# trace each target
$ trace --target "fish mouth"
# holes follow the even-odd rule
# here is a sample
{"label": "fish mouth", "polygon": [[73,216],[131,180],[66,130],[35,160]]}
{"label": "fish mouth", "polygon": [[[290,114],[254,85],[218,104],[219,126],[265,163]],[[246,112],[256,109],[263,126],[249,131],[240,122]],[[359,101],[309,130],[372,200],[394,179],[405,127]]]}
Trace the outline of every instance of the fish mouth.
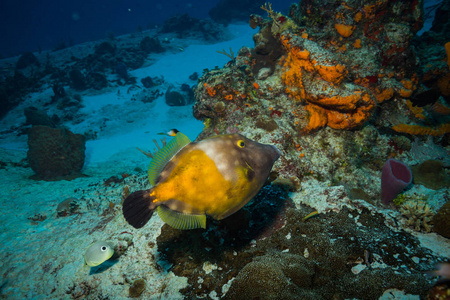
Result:
{"label": "fish mouth", "polygon": [[268,145],[271,149],[272,150],[271,157],[272,157],[274,162],[281,156],[281,152],[280,151],[276,146],[272,145]]}

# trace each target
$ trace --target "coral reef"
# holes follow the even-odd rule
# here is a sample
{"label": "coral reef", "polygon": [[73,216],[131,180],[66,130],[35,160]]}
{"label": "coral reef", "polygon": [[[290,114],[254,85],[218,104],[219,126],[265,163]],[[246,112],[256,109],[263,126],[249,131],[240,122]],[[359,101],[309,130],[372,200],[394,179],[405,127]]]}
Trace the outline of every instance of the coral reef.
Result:
{"label": "coral reef", "polygon": [[189,85],[183,83],[180,87],[176,87],[172,85],[168,88],[165,94],[165,100],[167,105],[172,106],[182,106],[186,105],[191,104],[194,102],[194,93],[192,89]]}
{"label": "coral reef", "polygon": [[445,282],[438,282],[435,286],[431,288],[427,296],[427,299],[445,299],[449,297],[450,293],[450,285],[449,283],[444,281]]}
{"label": "coral reef", "polygon": [[416,138],[411,144],[411,148],[409,153],[414,160],[418,163],[421,163],[427,160],[438,160],[442,162],[443,166],[447,168],[450,167],[450,154],[446,149],[439,146],[434,143],[433,138],[429,136],[426,141],[422,142]]}
{"label": "coral reef", "polygon": [[[261,98],[278,99],[269,105],[278,111],[291,114],[289,125],[306,134],[324,126],[339,129],[348,129],[359,128],[372,117],[375,107],[394,97],[410,98],[417,85],[416,65],[411,63],[414,56],[410,43],[411,38],[421,25],[421,6],[417,3],[396,5],[383,1],[371,1],[365,5],[366,15],[362,17],[358,1],[345,3],[330,0],[326,9],[312,1],[291,7],[290,17],[274,12],[270,6],[263,6],[271,19],[267,20],[255,15],[251,16],[251,26],[260,26],[260,32],[254,35],[255,49],[242,48],[237,57],[221,70],[215,70],[206,74],[201,78],[196,92],[198,104],[194,114],[201,119],[210,118],[216,108],[216,98],[225,98],[226,109],[218,109],[232,111],[236,109],[250,111],[253,104],[260,105]],[[402,15],[402,23],[392,23],[391,18]],[[315,19],[320,19],[320,26],[314,26],[310,23]],[[307,7],[315,7],[313,12]],[[219,111],[219,118],[224,115]],[[279,89],[280,82],[284,88]],[[328,32],[325,38],[323,32]]]}
{"label": "coral reef", "polygon": [[257,298],[270,299],[285,299],[306,298],[314,297],[315,295],[306,289],[312,288],[315,264],[303,256],[287,253],[273,252],[275,253],[268,253],[263,256],[257,257],[250,263],[244,266],[233,281],[224,299],[253,299]]}
{"label": "coral reef", "polygon": [[[59,251],[64,253],[44,262],[36,260],[24,241],[18,239],[4,254],[2,297],[14,297],[15,293],[31,297],[104,299],[112,296],[173,299],[221,298],[226,299],[373,299],[394,295],[393,288],[424,299],[434,283],[422,274],[434,267],[436,262],[449,259],[428,244],[450,237],[447,173],[450,165],[448,123],[449,106],[445,88],[449,78],[445,42],[429,45],[413,37],[422,24],[422,1],[353,0],[336,1],[305,0],[291,6],[288,16],[274,11],[269,3],[259,9],[267,18],[255,14],[250,17],[250,27],[260,29],[254,36],[254,48],[244,47],[235,53],[222,50],[230,61],[223,67],[204,71],[195,89],[194,116],[204,122],[205,127],[198,140],[217,134],[239,132],[252,139],[276,145],[282,154],[266,184],[250,203],[230,217],[220,221],[209,220],[206,230],[179,231],[164,225],[157,216],[140,232],[126,225],[121,212],[121,201],[134,190],[150,188],[146,172],[139,168],[114,158],[112,175],[94,171],[96,178],[78,178],[81,187],[54,196],[52,205],[18,218],[32,228],[21,227],[23,234],[39,245],[33,232],[50,241],[43,247],[53,247],[56,234],[47,228],[62,224],[71,236],[68,243],[60,243]],[[0,96],[20,95],[2,84],[25,85],[22,91],[31,90],[35,81],[43,80],[54,88],[54,104],[63,111],[78,108],[81,96],[72,95],[67,86],[80,91],[130,84],[127,93],[138,90],[126,99],[151,103],[168,87],[160,77],[145,77],[137,85],[129,80],[131,71],[143,64],[151,51],[178,51],[168,38],[147,36],[141,32],[131,45],[112,38],[100,43],[83,58],[72,57],[70,61],[56,68],[50,60],[45,78],[43,70],[36,78],[27,72],[44,66],[31,65],[14,73],[15,78],[1,77]],[[380,186],[383,165],[391,157],[412,165],[415,181],[413,197],[407,192],[396,198],[389,208],[382,205]],[[81,263],[77,241],[82,247],[96,239],[111,241],[115,254],[103,267],[86,272],[77,268]],[[210,38],[218,27],[212,22],[200,22],[187,16],[172,17],[165,30],[184,36]],[[178,84],[166,91],[169,106],[190,103],[192,96],[191,86]],[[25,162],[0,161],[0,172],[10,172],[14,165],[20,170],[13,179],[30,176]],[[81,157],[80,148],[51,157],[45,149],[46,158],[61,162],[63,170],[72,154]],[[48,284],[33,283],[25,291],[19,282],[31,272]],[[34,194],[43,187],[31,180],[26,193]],[[7,215],[16,210],[15,201],[7,201],[4,208]],[[5,193],[7,199],[18,199],[16,185]],[[64,182],[38,182],[57,191]],[[417,190],[425,192],[427,200],[415,195]],[[437,191],[428,189],[438,179]],[[42,116],[37,122],[54,118]],[[64,130],[58,129],[59,134],[71,135]],[[110,116],[108,107],[101,114]],[[118,98],[124,98],[124,88]]]}
{"label": "coral reef", "polygon": [[[430,123],[434,120],[432,115],[415,108],[411,98],[419,85],[418,67],[411,41],[413,35],[421,26],[422,6],[420,2],[408,3],[393,3],[385,1],[370,1],[362,7],[358,1],[341,2],[329,1],[326,8],[313,1],[306,1],[292,6],[288,17],[273,11],[269,4],[261,8],[268,13],[268,20],[255,14],[250,17],[250,26],[260,29],[254,36],[255,48],[242,47],[236,55],[229,55],[230,60],[224,67],[205,71],[195,90],[194,117],[204,121],[205,128],[199,138],[221,133],[242,132],[257,139],[263,138],[283,149],[285,156],[275,167],[278,176],[300,180],[309,175],[321,181],[330,180],[331,184],[350,184],[349,189],[372,189],[355,174],[363,165],[369,173],[381,169],[386,158],[395,158],[413,150],[408,136],[401,136],[391,129],[395,125],[413,123],[421,113]],[[321,151],[334,163],[325,163],[313,150]],[[380,193],[372,190],[367,194],[376,199]],[[445,134],[445,126],[438,125],[438,134]],[[353,31],[346,37],[342,36],[345,28]],[[351,134],[346,130],[352,130],[357,134]],[[335,24],[348,25],[352,27],[339,26]]]}
{"label": "coral reef", "polygon": [[437,212],[434,216],[433,220],[434,226],[434,231],[439,234],[447,238],[450,238],[450,200],[449,202],[447,198],[447,201]]}
{"label": "coral reef", "polygon": [[61,129],[44,126],[34,126],[29,130],[28,137],[28,143],[29,149],[27,155],[30,166],[36,174],[36,179],[51,180],[66,179],[75,178],[83,175],[80,172],[84,164],[85,156],[85,137],[79,134],[75,134],[66,129]]}
{"label": "coral reef", "polygon": [[431,232],[432,229],[431,222],[435,213],[427,204],[426,202],[419,200],[408,200],[401,204],[399,209],[402,215],[406,218],[405,225],[408,227],[410,227],[416,231],[420,231]]}
{"label": "coral reef", "polygon": [[450,67],[448,63],[448,42],[450,38],[448,31],[449,26],[448,15],[450,4],[448,1],[442,1],[436,10],[434,22],[431,29],[419,37],[415,37],[413,41],[417,55],[421,62],[419,66],[418,73],[421,86],[417,94],[418,97],[423,93],[423,97],[412,98],[414,105],[421,106],[425,111],[425,119],[416,119],[414,123],[423,127],[403,127],[408,131],[402,130],[400,132],[407,132],[413,134],[421,134],[440,135],[448,133],[450,121],[448,115],[450,99]]}
{"label": "coral reef", "polygon": [[45,110],[40,109],[31,106],[24,109],[24,113],[26,118],[26,124],[29,125],[41,125],[51,127],[55,127],[55,121],[50,118]]}
{"label": "coral reef", "polygon": [[146,36],[146,37],[143,38],[139,45],[140,49],[146,53],[148,54],[153,52],[156,53],[161,53],[165,51],[159,39],[158,38]]}
{"label": "coral reef", "polygon": [[34,54],[30,52],[25,52],[27,53],[22,54],[17,61],[16,65],[16,69],[20,70],[21,69],[27,68],[29,66],[34,65],[39,66],[39,62],[35,55]]}
{"label": "coral reef", "polygon": [[12,109],[22,102],[23,98],[29,93],[38,90],[40,77],[47,75],[32,71],[28,77],[21,71],[16,70],[11,74],[0,76],[0,104],[2,108],[0,111],[0,118],[2,118]]}
{"label": "coral reef", "polygon": [[[256,14],[251,16],[249,25],[260,30],[254,36],[254,48],[242,47],[236,55],[227,55],[230,61],[222,68],[204,71],[195,90],[194,116],[204,122],[205,127],[198,139],[216,134],[239,132],[255,139],[277,145],[282,154],[274,169],[272,180],[283,183],[300,198],[299,202],[317,208],[319,217],[300,224],[297,222],[311,211],[290,219],[295,213],[288,208],[286,215],[286,225],[244,252],[238,252],[227,279],[233,278],[225,298],[238,300],[238,295],[253,298],[271,299],[278,293],[279,298],[379,298],[382,291],[367,290],[362,286],[347,288],[342,285],[330,286],[337,281],[325,275],[325,266],[312,268],[316,289],[297,283],[283,270],[283,260],[292,255],[300,265],[304,257],[312,259],[318,266],[322,264],[319,252],[327,250],[327,241],[320,241],[308,222],[317,222],[324,226],[330,221],[324,232],[332,228],[333,233],[341,232],[340,225],[349,237],[358,235],[337,221],[340,217],[328,213],[333,211],[340,215],[346,205],[352,206],[363,199],[375,206],[380,206],[380,191],[374,187],[373,176],[378,176],[387,158],[397,158],[408,163],[420,163],[434,156],[446,161],[446,150],[433,143],[443,143],[444,139],[431,139],[425,144],[419,138],[412,143],[410,135],[418,135],[422,127],[438,136],[448,136],[445,114],[447,106],[440,90],[423,86],[423,74],[413,44],[413,37],[422,25],[422,2],[374,1],[328,1],[325,7],[321,1],[308,0],[292,5],[288,16],[274,11],[269,3],[261,7],[268,15],[268,20]],[[387,249],[399,247],[386,240],[395,233],[387,229],[380,238],[389,246],[374,249],[360,237],[356,237],[350,247],[358,244],[361,255],[348,249],[341,250],[349,256],[345,259],[340,257],[337,249],[327,253],[327,258],[335,264],[329,269],[338,270],[348,268],[355,274],[365,277],[352,282],[383,280],[373,268],[378,262],[383,266],[397,263],[391,253],[402,253],[400,249],[389,249],[390,259],[383,255]],[[420,200],[405,198],[397,200],[402,221],[386,220],[386,215],[367,217],[363,208],[358,218],[373,228],[384,228],[377,221],[384,220],[398,229],[404,226],[420,232],[432,231],[433,206]],[[166,255],[170,263],[183,265],[193,271],[178,267],[174,268],[174,273],[190,276],[189,283],[194,289],[183,291],[189,297],[201,297],[208,294],[213,286],[223,286],[224,279],[214,284],[209,276],[199,285],[196,278],[203,272],[194,266],[197,259],[215,264],[222,273],[230,268],[228,248],[218,259],[204,252],[190,260],[172,248]],[[413,291],[403,278],[392,286],[425,296],[426,292]],[[309,194],[300,191],[316,188],[316,183],[332,187],[324,192],[319,189]],[[300,239],[299,235],[307,239],[312,233],[315,247],[309,247],[307,241]],[[435,100],[431,105],[417,103],[432,96]],[[256,252],[258,257],[249,261],[248,252]],[[364,263],[371,269],[371,274],[361,271]],[[283,253],[275,255],[270,252],[270,246]],[[344,274],[339,274],[339,282],[346,282]],[[221,295],[224,291],[214,288],[215,295]],[[344,260],[351,266],[337,266]],[[165,249],[167,245],[158,243],[158,249]],[[365,292],[361,295],[351,294],[355,290]],[[410,234],[403,231],[402,242]],[[236,265],[238,260],[245,261],[246,265]],[[353,266],[349,261],[358,261],[358,254],[361,260]],[[274,284],[267,289],[261,289],[270,282]],[[370,252],[376,261],[370,263]],[[238,275],[233,271],[240,268]]]}
{"label": "coral reef", "polygon": [[[182,291],[186,298],[201,298],[212,293],[220,297],[225,294],[225,299],[257,298],[264,299],[286,299],[303,298],[326,299],[351,297],[361,299],[378,299],[383,292],[385,284],[419,295],[424,295],[431,284],[418,272],[410,272],[410,268],[417,270],[429,268],[426,263],[416,264],[411,260],[411,256],[426,258],[429,252],[420,246],[417,240],[403,231],[392,231],[385,224],[385,217],[377,213],[373,214],[364,208],[359,212],[344,208],[340,212],[321,215],[305,222],[301,219],[312,210],[302,205],[299,210],[287,206],[281,225],[263,238],[257,238],[246,233],[262,230],[253,227],[255,218],[259,219],[258,213],[250,207],[246,219],[241,215],[231,220],[227,224],[250,218],[247,226],[238,225],[231,231],[222,223],[214,224],[206,231],[176,231],[164,225],[157,241],[158,250],[161,254],[160,265],[172,265],[171,269],[176,275],[188,277],[189,287]],[[263,196],[272,188],[268,186],[255,199],[253,205],[258,204],[263,212],[279,209],[279,204],[272,204],[270,198]],[[363,257],[365,249],[379,258],[366,267]],[[355,265],[362,269],[357,280],[351,270]],[[274,227],[271,224],[273,217],[260,218],[262,222],[267,222],[266,228]]]}
{"label": "coral reef", "polygon": [[69,71],[69,80],[71,88],[76,89],[74,90],[82,91],[86,89],[87,88],[87,84],[86,79],[84,75],[80,70],[76,69],[73,69]]}
{"label": "coral reef", "polygon": [[450,177],[445,171],[443,167],[443,162],[436,160],[427,160],[422,163],[418,165],[412,167],[411,170],[413,173],[414,183],[423,185],[428,188],[436,190],[443,188],[450,187]]}

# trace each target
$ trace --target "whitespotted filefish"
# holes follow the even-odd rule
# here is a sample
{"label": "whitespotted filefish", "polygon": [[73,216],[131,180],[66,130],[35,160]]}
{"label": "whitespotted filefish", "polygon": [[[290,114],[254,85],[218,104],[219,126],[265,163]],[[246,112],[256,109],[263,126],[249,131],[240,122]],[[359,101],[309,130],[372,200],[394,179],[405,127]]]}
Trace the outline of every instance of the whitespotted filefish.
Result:
{"label": "whitespotted filefish", "polygon": [[173,139],[158,152],[154,156],[150,164],[148,172],[150,183],[154,186],[150,189],[137,191],[129,195],[123,203],[123,214],[128,223],[137,229],[142,227],[149,221],[155,209],[163,221],[177,229],[185,229],[206,228],[206,215],[220,221],[240,209],[254,197],[264,184],[275,162],[280,157],[280,152],[275,146],[263,144],[253,141],[239,134],[220,135],[211,137],[198,142],[190,142],[189,138],[178,131]]}

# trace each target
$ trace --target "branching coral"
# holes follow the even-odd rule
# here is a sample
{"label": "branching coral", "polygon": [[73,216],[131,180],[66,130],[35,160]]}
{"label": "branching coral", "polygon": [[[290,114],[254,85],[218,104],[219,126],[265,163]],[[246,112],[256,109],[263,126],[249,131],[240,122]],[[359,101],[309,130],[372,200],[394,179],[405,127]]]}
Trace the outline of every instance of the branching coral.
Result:
{"label": "branching coral", "polygon": [[426,203],[425,201],[419,200],[409,200],[405,202],[400,206],[400,211],[402,215],[406,218],[405,225],[412,228],[416,231],[420,231],[431,232],[432,225],[430,224],[435,213]]}
{"label": "branching coral", "polygon": [[271,3],[266,3],[260,7],[262,10],[266,11],[268,15],[272,20],[271,32],[275,35],[277,35],[282,32],[288,29],[297,28],[297,26],[294,22],[294,21],[280,13],[273,11]]}

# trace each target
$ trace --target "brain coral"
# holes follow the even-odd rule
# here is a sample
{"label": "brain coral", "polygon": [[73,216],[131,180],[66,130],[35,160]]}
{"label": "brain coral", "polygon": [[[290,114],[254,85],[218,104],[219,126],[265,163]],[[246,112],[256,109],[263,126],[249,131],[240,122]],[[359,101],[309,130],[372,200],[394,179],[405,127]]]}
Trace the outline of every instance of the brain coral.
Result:
{"label": "brain coral", "polygon": [[239,273],[232,283],[230,288],[224,299],[296,299],[302,294],[304,299],[311,299],[319,296],[310,291],[306,290],[312,286],[314,271],[314,264],[301,256],[287,253],[271,255],[268,254],[261,257],[256,257],[253,262],[246,265]]}

